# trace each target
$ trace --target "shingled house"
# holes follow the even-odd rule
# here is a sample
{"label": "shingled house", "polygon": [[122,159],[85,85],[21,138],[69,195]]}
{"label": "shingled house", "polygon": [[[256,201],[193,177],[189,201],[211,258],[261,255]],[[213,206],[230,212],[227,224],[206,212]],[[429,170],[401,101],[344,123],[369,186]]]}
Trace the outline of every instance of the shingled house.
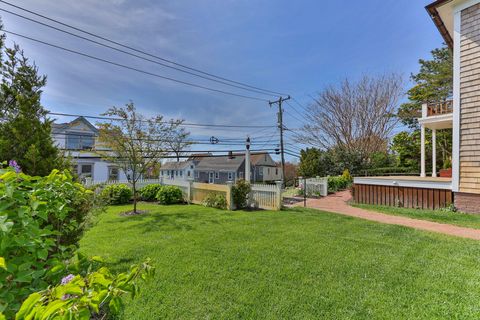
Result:
{"label": "shingled house", "polygon": [[[191,158],[195,165],[194,181],[198,182],[209,183],[223,184],[229,181],[235,181],[238,179],[245,179],[245,154],[234,153],[234,154],[222,156],[206,156],[198,155]],[[281,170],[268,153],[251,153],[251,173],[250,182],[264,183],[282,180]]]}
{"label": "shingled house", "polygon": [[[356,202],[387,205],[402,205],[406,207],[436,209],[453,203],[460,211],[480,213],[480,73],[480,0],[437,0],[426,7],[427,11],[447,44],[453,52],[453,99],[449,101],[435,101],[427,102],[423,105],[422,116],[419,120],[421,127],[421,170],[420,177],[366,177],[354,179],[354,194]],[[447,176],[437,175],[436,160],[436,130],[452,130],[452,163],[451,178]],[[432,130],[432,174],[428,177],[425,167],[425,130]]]}

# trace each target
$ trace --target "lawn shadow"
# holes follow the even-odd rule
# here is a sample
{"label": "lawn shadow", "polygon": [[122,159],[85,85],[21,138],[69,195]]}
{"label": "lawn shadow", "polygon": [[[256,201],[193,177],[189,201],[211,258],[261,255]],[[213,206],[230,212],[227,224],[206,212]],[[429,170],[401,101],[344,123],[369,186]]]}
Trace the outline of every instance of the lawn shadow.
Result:
{"label": "lawn shadow", "polygon": [[119,259],[115,261],[108,262],[104,262],[101,264],[109,269],[109,270],[119,272],[124,272],[128,270],[132,264],[139,262],[131,256],[133,255],[129,255],[128,254],[129,258],[125,258],[125,257]]}
{"label": "lawn shadow", "polygon": [[162,213],[162,207],[159,206],[158,210],[149,209],[147,213],[139,215],[122,216],[121,222],[140,222],[136,226],[136,228],[140,227],[142,233],[148,233],[152,232],[176,230],[189,231],[195,230],[197,225],[214,224],[220,224],[219,220],[213,217],[208,217],[200,212],[192,212],[191,208],[185,206],[189,212],[185,212],[181,206],[178,210],[171,210],[171,208]]}

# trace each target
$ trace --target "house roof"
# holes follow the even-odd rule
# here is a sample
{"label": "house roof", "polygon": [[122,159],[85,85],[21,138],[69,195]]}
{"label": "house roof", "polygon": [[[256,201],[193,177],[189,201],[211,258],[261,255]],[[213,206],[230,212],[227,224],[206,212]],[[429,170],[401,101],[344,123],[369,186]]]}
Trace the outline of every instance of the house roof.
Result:
{"label": "house roof", "polygon": [[452,7],[449,3],[455,0],[437,0],[430,4],[425,7],[430,16],[444,39],[447,45],[451,48],[453,48],[453,13]]}
{"label": "house roof", "polygon": [[227,155],[223,156],[205,157],[200,158],[198,163],[195,169],[200,170],[218,170],[233,171],[237,171],[244,162],[244,157],[236,155],[233,155],[233,158]]}
{"label": "house roof", "polygon": [[73,125],[78,122],[82,122],[83,123],[91,129],[94,133],[98,133],[98,129],[90,123],[87,119],[82,116],[80,116],[70,122],[66,123],[53,123],[52,126],[52,132],[55,133],[59,133],[65,130],[67,130]]}
{"label": "house roof", "polygon": [[[234,171],[238,170],[240,166],[244,163],[245,159],[245,153],[235,153],[230,156],[228,155],[222,156],[208,157],[202,156],[204,157],[199,158],[199,162],[196,166],[196,170],[217,170]],[[251,153],[251,163],[253,166],[257,165],[264,160],[266,154],[269,154],[264,152],[258,153]]]}
{"label": "house roof", "polygon": [[189,161],[184,161],[176,162],[170,161],[172,162],[167,162],[163,164],[162,163],[161,170],[181,170],[187,168],[192,163]]}

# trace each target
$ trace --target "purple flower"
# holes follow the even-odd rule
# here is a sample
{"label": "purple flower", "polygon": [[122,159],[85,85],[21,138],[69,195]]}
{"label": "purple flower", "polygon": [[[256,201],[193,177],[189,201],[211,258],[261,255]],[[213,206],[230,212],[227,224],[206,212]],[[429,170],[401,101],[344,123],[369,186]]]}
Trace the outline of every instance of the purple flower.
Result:
{"label": "purple flower", "polygon": [[72,298],[75,297],[69,294],[65,294],[67,295],[63,295],[61,299],[63,300],[67,300]]}
{"label": "purple flower", "polygon": [[63,285],[64,285],[70,282],[74,277],[74,275],[72,274],[70,274],[62,278],[61,283]]}
{"label": "purple flower", "polygon": [[20,173],[21,172],[21,168],[15,160],[10,160],[9,162],[9,166],[13,168],[14,169],[16,173]]}

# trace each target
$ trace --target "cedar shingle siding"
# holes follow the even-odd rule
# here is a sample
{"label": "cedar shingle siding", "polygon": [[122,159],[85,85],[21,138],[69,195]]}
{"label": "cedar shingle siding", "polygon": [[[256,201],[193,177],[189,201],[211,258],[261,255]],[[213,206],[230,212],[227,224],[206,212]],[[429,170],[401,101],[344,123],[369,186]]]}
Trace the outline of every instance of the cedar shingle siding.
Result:
{"label": "cedar shingle siding", "polygon": [[480,3],[462,11],[461,16],[461,38],[460,61],[460,187],[460,192],[475,193],[480,194]]}

